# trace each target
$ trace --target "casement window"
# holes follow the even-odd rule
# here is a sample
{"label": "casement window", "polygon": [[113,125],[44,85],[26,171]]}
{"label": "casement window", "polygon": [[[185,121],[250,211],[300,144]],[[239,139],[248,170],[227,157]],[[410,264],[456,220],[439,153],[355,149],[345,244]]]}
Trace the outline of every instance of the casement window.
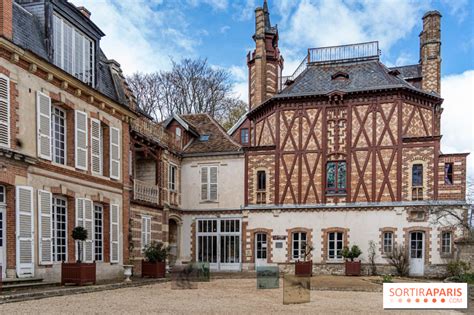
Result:
{"label": "casement window", "polygon": [[65,165],[66,163],[66,113],[64,110],[57,107],[53,107],[52,110],[51,122],[52,124],[51,131],[52,129],[52,146],[53,162]]}
{"label": "casement window", "polygon": [[176,141],[180,141],[181,139],[182,134],[182,130],[180,128],[176,128],[175,131],[175,135]]}
{"label": "casement window", "polygon": [[94,69],[95,57],[94,42],[88,37],[73,26],[63,18],[56,14],[53,14],[53,38],[54,60],[54,64],[61,68],[85,83],[94,86]]}
{"label": "casement window", "polygon": [[4,147],[9,148],[10,146],[10,79],[6,76],[0,73],[0,147]]}
{"label": "casement window", "polygon": [[53,232],[52,225],[53,227],[52,199],[52,195],[50,192],[42,190],[38,190],[38,216],[39,238],[39,258],[40,264],[44,265],[53,263]]}
{"label": "casement window", "polygon": [[88,169],[88,118],[87,113],[80,111],[76,110],[75,113],[75,166],[77,169],[86,170]]}
{"label": "casement window", "polygon": [[94,204],[94,225],[95,231],[94,233],[95,261],[103,261],[103,206],[99,204]]}
{"label": "casement window", "polygon": [[240,132],[241,140],[241,144],[248,144],[249,142],[249,130],[248,128],[245,128],[241,129],[241,134]]}
{"label": "casement window", "polygon": [[5,205],[6,203],[6,190],[5,186],[1,185],[0,186],[0,205]]}
{"label": "casement window", "polygon": [[119,263],[119,250],[120,246],[119,231],[119,217],[120,213],[118,204],[111,204],[110,207],[110,259],[111,263]]}
{"label": "casement window", "polygon": [[262,171],[257,171],[257,187],[256,196],[257,198],[256,203],[259,204],[265,204],[266,202],[266,171],[260,170]]}
{"label": "casement window", "polygon": [[52,157],[51,126],[52,128],[51,119],[51,101],[50,97],[43,93],[38,91],[36,101],[37,99],[37,151],[38,157],[48,160],[52,161]]}
{"label": "casement window", "polygon": [[305,232],[296,232],[292,233],[292,258],[295,259],[304,259],[306,249],[307,235]]}
{"label": "casement window", "polygon": [[342,259],[343,239],[343,233],[341,232],[332,232],[328,233],[328,260],[340,260]]}
{"label": "casement window", "polygon": [[452,248],[452,233],[448,231],[444,231],[446,232],[442,232],[441,239],[441,253],[444,254],[451,254]]}
{"label": "casement window", "polygon": [[16,237],[17,241],[16,252],[16,270],[18,277],[30,277],[34,275],[34,263],[35,259],[34,252],[34,242],[33,233],[34,229],[33,206],[33,188],[26,186],[16,186],[16,193],[15,197],[16,203]]}
{"label": "casement window", "polygon": [[444,170],[444,178],[445,184],[450,185],[454,184],[453,183],[453,163],[445,163]]}
{"label": "casement window", "polygon": [[177,167],[174,165],[170,164],[168,170],[168,189],[171,191],[176,191],[176,185]]}
{"label": "casement window", "polygon": [[150,244],[151,240],[151,217],[149,216],[142,216],[141,231],[141,246],[143,251],[146,247],[146,246]]}
{"label": "casement window", "polygon": [[52,224],[53,234],[53,262],[63,262],[67,261],[67,239],[68,235],[67,226],[67,202],[66,198],[54,196],[52,199]]}
{"label": "casement window", "polygon": [[120,129],[112,127],[110,127],[110,178],[120,180],[121,156],[121,147],[120,143],[121,139],[120,134]]}
{"label": "casement window", "polygon": [[92,201],[90,199],[80,198],[76,198],[76,226],[80,226],[87,230],[88,234],[88,237],[86,241],[82,242],[82,261],[87,262],[93,262],[94,258],[94,220],[94,210]]}
{"label": "casement window", "polygon": [[102,128],[100,120],[96,119],[91,119],[91,169],[93,174],[98,175],[102,175],[103,173],[103,135]]}
{"label": "casement window", "polygon": [[384,232],[383,235],[383,253],[386,254],[392,253],[393,249],[393,241],[394,235],[393,237],[393,232]]}
{"label": "casement window", "polygon": [[218,166],[201,166],[201,201],[217,201],[218,197],[217,192],[217,188]]}
{"label": "casement window", "polygon": [[423,200],[423,165],[421,164],[413,164],[412,167],[412,200],[416,201],[417,200]]}
{"label": "casement window", "polygon": [[327,163],[326,172],[326,193],[331,194],[346,194],[346,161],[331,161]]}

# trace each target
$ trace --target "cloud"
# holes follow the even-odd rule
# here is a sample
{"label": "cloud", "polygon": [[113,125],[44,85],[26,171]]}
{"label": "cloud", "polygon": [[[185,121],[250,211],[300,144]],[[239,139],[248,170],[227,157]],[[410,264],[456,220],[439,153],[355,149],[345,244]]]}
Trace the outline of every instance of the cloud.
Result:
{"label": "cloud", "polygon": [[228,5],[228,1],[226,0],[188,0],[188,2],[191,6],[196,7],[202,4],[206,4],[210,6],[215,10],[223,10],[227,9]]}
{"label": "cloud", "polygon": [[226,25],[220,28],[220,33],[227,33],[227,32],[230,28],[230,26]]}
{"label": "cloud", "polygon": [[[441,132],[443,136],[441,142],[441,148],[444,153],[474,152],[474,131],[473,127],[474,115],[474,108],[473,110],[474,98],[473,90],[474,84],[474,69],[458,74],[442,77],[441,88],[442,97],[444,98],[442,119],[441,124]],[[468,158],[468,176],[474,177],[474,156],[471,154]]]}
{"label": "cloud", "polygon": [[469,2],[469,0],[442,0],[441,3],[448,7],[449,11],[450,14],[457,17],[458,23],[462,23],[464,21],[468,14],[468,9],[467,9]]}

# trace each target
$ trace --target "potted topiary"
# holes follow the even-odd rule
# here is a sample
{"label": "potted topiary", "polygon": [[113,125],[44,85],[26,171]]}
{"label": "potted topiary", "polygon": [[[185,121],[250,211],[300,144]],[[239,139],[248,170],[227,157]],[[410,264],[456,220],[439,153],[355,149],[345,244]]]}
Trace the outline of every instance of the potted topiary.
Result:
{"label": "potted topiary", "polygon": [[85,263],[81,262],[83,250],[83,243],[88,237],[88,231],[80,226],[76,226],[72,231],[72,237],[76,242],[78,246],[77,254],[78,253],[77,259],[75,263],[69,263],[63,262],[61,266],[61,284],[71,283],[75,284],[82,285],[86,283],[96,283],[96,263]]}
{"label": "potted topiary", "polygon": [[295,275],[298,276],[312,276],[312,260],[307,260],[310,255],[313,248],[309,243],[306,243],[304,247],[304,260],[302,261],[297,260],[295,263]]}
{"label": "potted topiary", "polygon": [[144,254],[145,258],[142,262],[142,277],[163,278],[165,277],[166,267],[166,260],[169,250],[167,247],[164,247],[163,243],[154,241],[145,247]]}
{"label": "potted topiary", "polygon": [[355,259],[359,257],[362,253],[360,249],[357,245],[353,245],[350,250],[347,246],[342,250],[341,254],[345,259],[345,274],[348,276],[360,276],[361,272],[361,261],[359,260],[355,261]]}

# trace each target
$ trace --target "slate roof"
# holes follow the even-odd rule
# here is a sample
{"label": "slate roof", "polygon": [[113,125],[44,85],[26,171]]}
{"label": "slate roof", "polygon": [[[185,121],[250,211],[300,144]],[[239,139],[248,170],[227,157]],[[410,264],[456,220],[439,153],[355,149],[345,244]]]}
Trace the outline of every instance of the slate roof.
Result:
{"label": "slate roof", "polygon": [[[389,74],[390,70],[386,67],[377,59],[343,63],[317,64],[309,64],[307,68],[297,78],[294,83],[286,88],[280,93],[273,97],[281,97],[303,95],[317,95],[326,94],[336,90],[344,92],[350,92],[399,87],[414,88],[412,85],[405,81],[402,77]],[[348,79],[333,79],[332,76],[338,73],[348,74]]]}
{"label": "slate roof", "polygon": [[[53,60],[49,58],[45,44],[46,38],[40,23],[36,17],[18,4],[13,1],[13,43],[24,49],[29,51],[53,64]],[[129,105],[123,86],[120,81],[124,79],[116,74],[112,74],[110,65],[107,63],[107,59],[104,53],[100,50],[98,58],[98,66],[96,70],[97,74],[97,80],[95,85],[95,89],[116,102],[125,106]]]}
{"label": "slate roof", "polygon": [[201,136],[208,135],[209,137],[208,141],[202,141],[198,138],[194,138],[183,150],[183,154],[214,153],[236,152],[241,150],[241,146],[229,137],[224,129],[211,117],[207,114],[190,114],[188,115],[180,115],[180,117],[196,130]]}
{"label": "slate roof", "polygon": [[422,76],[421,69],[421,65],[419,64],[415,64],[413,65],[402,66],[396,67],[392,67],[388,69],[393,70],[397,70],[399,71],[402,78],[406,80],[408,79],[412,79],[421,78]]}

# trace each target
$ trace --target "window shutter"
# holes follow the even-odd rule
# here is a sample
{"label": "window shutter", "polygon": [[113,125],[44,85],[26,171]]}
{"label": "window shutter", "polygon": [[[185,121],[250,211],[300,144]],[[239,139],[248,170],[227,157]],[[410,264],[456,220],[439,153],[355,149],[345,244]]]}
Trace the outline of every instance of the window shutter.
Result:
{"label": "window shutter", "polygon": [[111,263],[118,263],[119,261],[119,205],[115,204],[111,204],[110,207],[110,226],[111,224],[110,233],[110,259]]}
{"label": "window shutter", "polygon": [[208,167],[202,167],[201,170],[201,200],[207,200],[209,199],[208,192]]}
{"label": "window shutter", "polygon": [[81,34],[74,30],[73,34],[74,34],[74,71],[73,75],[82,81],[84,81],[85,78],[84,73],[84,54],[83,41],[83,37]]}
{"label": "window shutter", "polygon": [[93,262],[95,253],[94,252],[94,237],[95,233],[94,224],[94,217],[93,206],[92,201],[88,199],[84,199],[84,227],[87,231],[88,236],[85,242],[84,247],[84,262]]}
{"label": "window shutter", "polygon": [[216,166],[208,168],[210,169],[209,174],[210,172],[210,185],[209,183],[210,189],[209,187],[210,193],[210,200],[215,201],[217,200],[217,179],[218,167],[214,167]]}
{"label": "window shutter", "polygon": [[2,74],[0,74],[0,146],[6,147],[10,147],[10,82],[9,78]]}
{"label": "window shutter", "polygon": [[91,119],[91,167],[94,174],[102,175],[102,168],[103,170],[102,163],[102,146],[103,138],[101,124],[100,120],[95,119]]}
{"label": "window shutter", "polygon": [[151,242],[151,217],[147,217],[147,244],[150,244]]}
{"label": "window shutter", "polygon": [[53,263],[52,246],[53,246],[52,241],[53,237],[52,226],[52,195],[50,192],[42,190],[38,190],[38,216],[39,220],[38,224],[39,228],[39,258],[40,264],[44,265]]}
{"label": "window shutter", "polygon": [[146,217],[142,217],[141,228],[141,239],[142,249],[144,249],[147,244],[146,241]]}
{"label": "window shutter", "polygon": [[34,232],[33,213],[33,188],[24,186],[16,186],[16,233],[17,237],[16,250],[16,268],[18,277],[30,277],[34,275],[34,257],[33,236]]}
{"label": "window shutter", "polygon": [[75,167],[82,170],[88,170],[88,148],[87,150],[88,141],[87,137],[88,131],[88,123],[87,114],[84,112],[75,110]]}
{"label": "window shutter", "polygon": [[37,94],[37,129],[38,141],[37,145],[38,149],[38,156],[43,159],[52,160],[51,143],[51,101],[50,97],[38,91]]}
{"label": "window shutter", "polygon": [[110,178],[116,179],[120,179],[120,131],[118,128],[110,127]]}
{"label": "window shutter", "polygon": [[143,216],[142,219],[142,247],[144,250],[146,246],[150,244],[151,240],[151,218],[146,216]]}

